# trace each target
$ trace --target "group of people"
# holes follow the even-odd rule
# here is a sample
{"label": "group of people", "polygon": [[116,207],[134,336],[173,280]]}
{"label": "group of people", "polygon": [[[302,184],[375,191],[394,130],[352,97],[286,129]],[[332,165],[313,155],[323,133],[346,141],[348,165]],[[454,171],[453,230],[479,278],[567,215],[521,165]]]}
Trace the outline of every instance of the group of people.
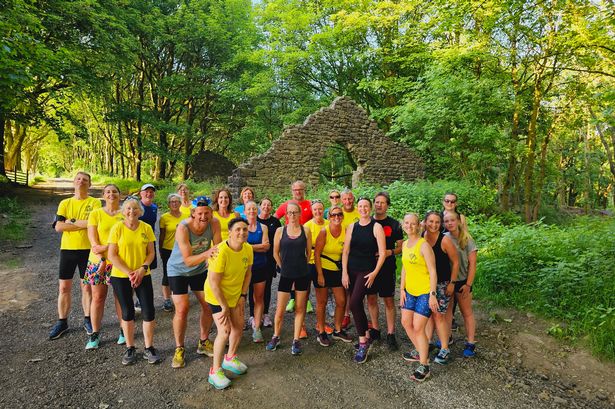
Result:
{"label": "group of people", "polygon": [[[387,214],[391,202],[387,192],[380,192],[373,198],[360,197],[357,202],[351,190],[330,191],[328,208],[320,199],[306,200],[304,182],[296,181],[291,186],[292,198],[280,205],[274,213],[272,200],[263,198],[256,204],[254,190],[246,186],[240,193],[240,205],[234,207],[231,192],[223,187],[212,194],[213,200],[203,195],[191,200],[188,186],[182,183],[167,199],[169,211],[161,215],[158,244],[163,273],[161,292],[164,311],[174,311],[173,326],[176,347],[172,362],[173,369],[185,366],[185,337],[190,303],[188,289],[193,293],[200,306],[200,334],[196,352],[213,358],[208,380],[216,389],[224,389],[231,384],[224,370],[240,375],[247,371],[247,366],[237,358],[237,352],[244,329],[246,299],[249,305],[249,321],[253,343],[264,343],[263,327],[273,327],[272,337],[266,344],[266,350],[275,352],[282,342],[282,329],[285,311],[294,311],[291,347],[292,356],[303,352],[301,339],[306,337],[305,317],[312,285],[315,291],[317,344],[327,348],[335,341],[349,343],[354,340],[347,331],[353,318],[358,341],[355,346],[354,361],[361,364],[367,360],[371,344],[380,339],[378,296],[383,299],[386,316],[386,342],[391,351],[399,348],[395,335],[396,311],[395,303],[397,256],[401,254],[402,265],[399,298],[402,325],[415,348],[403,354],[403,359],[419,362],[410,378],[420,382],[430,376],[429,355],[432,344],[438,351],[433,362],[447,364],[450,358],[451,328],[455,306],[459,305],[464,321],[467,340],[462,354],[467,358],[475,355],[475,323],[472,311],[472,284],[475,278],[477,249],[467,229],[464,217],[456,211],[457,196],[450,192],[444,196],[442,212],[429,211],[423,220],[416,214],[406,214],[402,224]],[[85,329],[88,334],[86,349],[97,349],[100,344],[100,331],[108,285],[113,287],[116,312],[120,325],[117,343],[127,345],[121,361],[125,365],[135,364],[137,358],[134,335],[136,309],[140,307],[143,324],[144,350],[142,357],[152,364],[162,361],[154,345],[155,311],[151,270],[157,267],[155,227],[158,209],[153,200],[157,189],[151,184],[142,185],[138,196],[128,196],[121,203],[119,188],[111,183],[103,188],[104,203],[87,195],[92,180],[86,172],[78,172],[74,179],[75,195],[60,202],[54,224],[55,230],[62,233],[59,275],[58,320],[49,333],[49,339],[57,339],[68,329],[67,318],[70,310],[72,279],[77,268],[80,275]],[[269,315],[273,279],[278,276],[276,311],[273,323]],[[327,302],[334,304],[332,327],[326,323]],[[215,341],[208,339],[214,322],[217,328]],[[439,341],[430,342],[435,329]]]}

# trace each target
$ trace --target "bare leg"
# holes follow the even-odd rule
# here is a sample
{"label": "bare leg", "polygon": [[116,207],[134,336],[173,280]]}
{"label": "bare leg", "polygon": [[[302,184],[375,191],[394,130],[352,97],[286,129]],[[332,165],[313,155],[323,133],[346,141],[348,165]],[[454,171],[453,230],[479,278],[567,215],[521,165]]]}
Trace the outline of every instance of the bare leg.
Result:
{"label": "bare leg", "polygon": [[472,308],[472,294],[468,292],[465,296],[458,293],[457,294],[458,303],[464,320],[464,324],[466,332],[467,341],[470,343],[475,343],[475,336],[476,324]]}
{"label": "bare leg", "polygon": [[325,323],[325,319],[326,307],[328,296],[328,288],[315,288],[316,302],[316,328],[319,333],[321,333],[324,331]]}
{"label": "bare leg", "polygon": [[189,299],[188,294],[173,294],[172,296],[175,307],[175,313],[173,319],[173,330],[175,339],[176,347],[183,347],[185,340],[185,335],[187,324],[187,317],[189,310]]}
{"label": "bare leg", "polygon": [[335,329],[338,333],[341,329],[341,325],[344,313],[346,306],[346,290],[342,287],[336,287],[332,289],[335,300],[335,314],[334,321]]}
{"label": "bare leg", "polygon": [[254,310],[254,327],[258,329],[261,327],[262,323],[264,307],[264,302],[265,286],[266,282],[261,282],[253,284]]}
{"label": "bare leg", "polygon": [[199,302],[201,307],[200,320],[200,340],[204,340],[208,339],[211,328],[213,324],[213,319],[211,309],[209,305],[205,300],[203,291],[194,291],[193,293]]}
{"label": "bare leg", "polygon": [[154,331],[156,324],[155,320],[152,321],[143,321],[142,327],[143,325],[144,343],[146,348],[153,347]]}
{"label": "bare leg", "polygon": [[82,306],[84,314],[84,316],[90,316],[90,308],[92,301],[92,290],[90,285],[88,284],[84,284],[80,279],[80,283],[82,298]]}
{"label": "bare leg", "polygon": [[290,293],[282,292],[278,291],[276,311],[274,323],[274,336],[280,337],[283,320],[285,311],[285,307],[290,297]]}
{"label": "bare leg", "polygon": [[66,280],[60,279],[59,281],[58,304],[57,303],[58,311],[58,317],[61,319],[67,319],[70,311],[71,305],[71,298],[72,280]]}
{"label": "bare leg", "polygon": [[224,325],[221,321],[222,316],[222,312],[219,312],[212,315],[217,328],[217,335],[214,342],[214,354],[213,358],[212,371],[214,372],[218,371],[221,367],[222,362],[227,341],[229,337],[231,330],[231,324],[229,319]]}
{"label": "bare leg", "polygon": [[91,286],[92,294],[92,304],[90,309],[92,326],[94,332],[99,332],[104,312],[104,306],[108,290],[108,286],[104,284],[97,285]]}
{"label": "bare leg", "polygon": [[425,328],[428,318],[418,313],[414,313],[413,316],[412,327],[414,335],[414,339],[413,342],[416,348],[419,353],[420,359],[420,363],[424,365],[429,365],[429,356],[428,352],[429,348],[429,343],[427,337],[425,333]]}
{"label": "bare leg", "polygon": [[295,302],[296,300],[295,309],[294,332],[294,340],[299,339],[302,326],[303,326],[305,317],[308,294],[308,291],[299,291],[295,290]]}
{"label": "bare leg", "polygon": [[393,297],[384,297],[383,299],[384,301],[386,314],[387,330],[387,334],[395,334],[396,309]]}

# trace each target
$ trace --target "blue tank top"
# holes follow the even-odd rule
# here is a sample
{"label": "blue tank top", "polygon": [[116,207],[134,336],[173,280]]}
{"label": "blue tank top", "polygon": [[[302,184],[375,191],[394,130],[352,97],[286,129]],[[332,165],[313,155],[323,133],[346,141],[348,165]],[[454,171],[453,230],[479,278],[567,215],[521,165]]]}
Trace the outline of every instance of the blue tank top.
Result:
{"label": "blue tank top", "polygon": [[[175,241],[172,252],[167,264],[167,274],[169,277],[186,276],[192,276],[200,274],[206,271],[207,265],[205,261],[195,266],[190,267],[185,264],[177,241]],[[193,233],[188,226],[188,220],[184,220],[179,223],[185,226],[189,233],[189,239],[193,255],[201,254],[211,248],[213,241],[213,231],[210,222],[201,236]]]}
{"label": "blue tank top", "polygon": [[[262,244],[263,234],[261,223],[257,221],[256,225],[256,229],[254,232],[248,231],[248,237],[247,242],[253,245]],[[265,266],[267,262],[267,253],[263,252],[254,252],[253,268],[260,268]]]}

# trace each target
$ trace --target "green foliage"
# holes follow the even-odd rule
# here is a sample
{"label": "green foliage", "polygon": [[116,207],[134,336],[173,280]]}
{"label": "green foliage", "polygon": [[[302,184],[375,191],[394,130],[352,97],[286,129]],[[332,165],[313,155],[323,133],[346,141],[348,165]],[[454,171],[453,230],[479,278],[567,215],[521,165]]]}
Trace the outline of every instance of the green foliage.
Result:
{"label": "green foliage", "polygon": [[[494,300],[504,305],[534,311],[565,322],[566,330],[553,327],[552,334],[574,336],[587,333],[592,350],[612,360],[615,355],[615,218],[603,218],[579,217],[565,227],[551,226],[540,223],[507,227],[494,223],[489,224],[490,238],[483,241],[480,251],[476,283],[476,293],[478,297]],[[485,230],[484,224],[481,229],[473,229],[472,233],[479,238]]]}
{"label": "green foliage", "polygon": [[6,197],[0,196],[0,240],[15,241],[23,240],[26,236],[25,229],[28,223],[27,221],[29,214],[22,202],[15,198]]}

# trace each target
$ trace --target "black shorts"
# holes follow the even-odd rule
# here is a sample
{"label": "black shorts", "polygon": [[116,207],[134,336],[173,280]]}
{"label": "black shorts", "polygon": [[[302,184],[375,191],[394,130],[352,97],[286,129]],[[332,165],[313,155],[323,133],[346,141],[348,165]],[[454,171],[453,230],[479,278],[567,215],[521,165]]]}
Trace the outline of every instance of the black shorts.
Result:
{"label": "black shorts", "polygon": [[[461,291],[461,287],[467,284],[467,279],[465,280],[461,280],[456,282],[455,285],[455,293],[460,293]],[[470,292],[472,292],[472,288],[470,286]]]}
{"label": "black shorts", "polygon": [[307,275],[302,277],[294,278],[290,278],[280,275],[278,286],[278,291],[283,292],[290,293],[293,288],[294,283],[294,291],[306,291],[309,289],[311,282],[311,276]]}
{"label": "black shorts", "polygon": [[122,316],[122,320],[127,321],[135,321],[135,311],[133,297],[133,292],[135,293],[141,305],[142,313],[141,313],[143,321],[148,322],[154,321],[155,317],[155,312],[153,298],[153,288],[151,275],[147,275],[143,277],[141,284],[137,288],[133,288],[128,278],[111,277],[111,282],[113,289],[121,308]]}
{"label": "black shorts", "polygon": [[367,290],[367,295],[377,294],[381,297],[393,297],[395,293],[396,281],[396,269],[394,264],[392,269],[389,266],[383,265],[372,286],[372,287]]}
{"label": "black shorts", "polygon": [[176,276],[168,277],[169,284],[172,294],[177,295],[182,295],[188,293],[188,286],[192,292],[196,291],[203,292],[204,290],[204,284],[207,277],[207,271],[199,274],[191,276]]}
{"label": "black shorts", "polygon": [[267,281],[271,275],[271,270],[270,266],[266,265],[262,265],[264,266],[253,268],[252,267],[251,284],[253,284]]}
{"label": "black shorts", "polygon": [[80,278],[83,279],[86,271],[90,249],[84,250],[60,250],[59,277],[60,280],[72,280],[75,272],[75,269],[78,268]]}
{"label": "black shorts", "polygon": [[218,313],[222,311],[222,309],[220,305],[217,305],[209,303],[208,304],[211,310],[212,314],[214,314]]}
{"label": "black shorts", "polygon": [[326,269],[323,269],[323,274],[325,282],[323,286],[318,285],[318,275],[315,266],[312,275],[312,281],[315,288],[331,288],[342,287],[342,275],[341,271],[334,271]]}

